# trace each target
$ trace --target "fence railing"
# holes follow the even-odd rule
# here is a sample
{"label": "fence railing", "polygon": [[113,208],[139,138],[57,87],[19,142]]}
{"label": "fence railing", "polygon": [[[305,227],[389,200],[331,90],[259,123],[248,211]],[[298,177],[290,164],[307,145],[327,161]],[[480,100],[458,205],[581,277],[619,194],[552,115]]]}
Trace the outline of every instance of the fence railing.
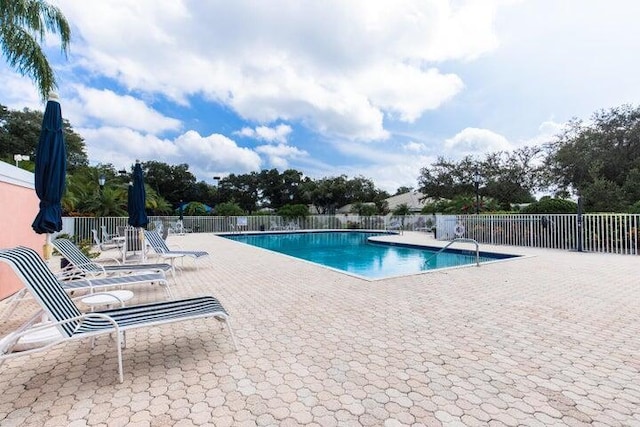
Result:
{"label": "fence railing", "polygon": [[640,225],[640,215],[632,214],[585,214],[581,217],[582,223],[578,225],[578,216],[574,214],[530,215],[506,215],[438,215],[436,223],[437,238],[441,240],[449,240],[458,236],[471,238],[481,243],[497,245],[508,245],[571,250],[581,249],[585,251],[624,254],[638,254],[640,243],[638,232]]}
{"label": "fence railing", "polygon": [[[390,229],[401,222],[403,230],[421,230],[430,229],[433,223],[438,240],[451,240],[457,237],[471,238],[483,244],[519,246],[571,250],[577,250],[580,245],[583,251],[623,254],[639,254],[640,238],[638,231],[640,227],[640,215],[628,214],[582,214],[582,223],[579,231],[578,218],[576,214],[524,215],[515,214],[485,215],[410,215],[405,217],[340,215],[315,215],[295,220],[287,220],[279,216],[268,216],[264,215],[228,217],[214,216],[186,216],[183,220],[184,228],[196,233],[205,233],[286,230],[358,229],[381,230]],[[74,236],[76,240],[92,240],[91,229],[99,230],[101,225],[105,225],[109,233],[115,233],[119,227],[127,225],[127,217],[64,217],[62,232]],[[153,229],[156,223],[160,222],[168,229],[179,220],[178,216],[150,216],[148,228]]]}
{"label": "fence railing", "polygon": [[[414,230],[426,227],[431,224],[435,223],[435,216],[427,215],[413,215],[404,217],[384,216],[366,216],[338,214],[336,215],[314,215],[294,220],[288,220],[276,215],[238,216],[231,217],[215,216],[185,216],[183,220],[184,229],[197,233],[210,233],[260,231],[291,230],[353,229],[385,230],[395,223],[404,223],[403,230]],[[100,226],[105,225],[109,234],[116,234],[118,227],[127,226],[127,217],[63,217],[63,233],[71,235],[78,241],[92,239],[91,229],[100,230]],[[179,216],[149,216],[149,223],[147,228],[153,229],[159,221],[165,229],[171,228],[179,220]]]}

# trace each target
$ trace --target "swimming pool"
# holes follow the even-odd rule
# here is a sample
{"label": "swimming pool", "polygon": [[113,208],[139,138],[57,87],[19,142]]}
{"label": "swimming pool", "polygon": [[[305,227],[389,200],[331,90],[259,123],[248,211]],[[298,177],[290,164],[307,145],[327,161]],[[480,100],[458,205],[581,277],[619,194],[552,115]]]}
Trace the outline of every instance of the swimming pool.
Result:
{"label": "swimming pool", "polygon": [[[413,274],[429,270],[465,265],[475,265],[475,251],[449,249],[436,255],[440,248],[394,244],[374,243],[368,241],[369,237],[384,235],[385,233],[347,231],[343,232],[320,232],[270,233],[239,235],[224,235],[226,238],[309,261],[355,275],[370,279],[378,279]],[[480,263],[514,256],[509,255],[480,252]]]}

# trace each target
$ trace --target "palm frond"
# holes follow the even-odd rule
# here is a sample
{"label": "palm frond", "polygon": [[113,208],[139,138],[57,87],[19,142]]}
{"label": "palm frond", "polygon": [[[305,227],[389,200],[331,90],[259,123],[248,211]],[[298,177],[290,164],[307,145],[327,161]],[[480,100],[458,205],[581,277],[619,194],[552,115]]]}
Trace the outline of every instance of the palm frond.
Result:
{"label": "palm frond", "polygon": [[60,9],[42,0],[0,0],[0,43],[2,52],[10,66],[14,68],[21,74],[30,77],[36,84],[43,100],[47,98],[50,91],[57,87],[54,73],[40,45],[47,33],[59,34],[62,52],[67,56],[71,37],[71,29]]}

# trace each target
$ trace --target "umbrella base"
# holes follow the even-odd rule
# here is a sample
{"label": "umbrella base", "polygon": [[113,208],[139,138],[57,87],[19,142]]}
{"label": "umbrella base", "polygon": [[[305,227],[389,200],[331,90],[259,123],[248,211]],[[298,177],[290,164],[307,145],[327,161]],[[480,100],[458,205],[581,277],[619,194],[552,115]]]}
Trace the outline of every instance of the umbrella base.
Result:
{"label": "umbrella base", "polygon": [[53,247],[50,243],[45,243],[43,246],[43,256],[45,260],[49,260],[52,257]]}

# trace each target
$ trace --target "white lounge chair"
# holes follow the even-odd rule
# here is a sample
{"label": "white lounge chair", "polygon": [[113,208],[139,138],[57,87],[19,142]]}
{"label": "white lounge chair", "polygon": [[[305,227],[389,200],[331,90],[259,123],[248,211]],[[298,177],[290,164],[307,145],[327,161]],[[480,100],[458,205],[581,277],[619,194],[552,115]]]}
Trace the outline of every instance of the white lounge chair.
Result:
{"label": "white lounge chair", "polygon": [[33,295],[51,321],[46,327],[55,326],[60,334],[60,338],[45,346],[22,352],[12,352],[25,331],[17,331],[2,340],[0,348],[0,364],[9,358],[43,350],[59,343],[75,339],[92,338],[101,335],[115,333],[116,337],[114,344],[117,351],[119,382],[124,380],[121,343],[126,344],[125,332],[134,328],[151,327],[174,322],[206,318],[214,318],[224,321],[229,329],[234,348],[238,349],[229,322],[229,315],[217,299],[212,296],[206,296],[98,311],[86,313],[82,313],[61,286],[57,279],[37,253],[32,249],[23,247],[0,250],[0,261],[9,265]]}
{"label": "white lounge chair", "polygon": [[107,228],[105,225],[101,225],[100,227],[102,235],[102,241],[110,243],[113,242],[113,239],[119,237],[117,233],[111,234],[113,233],[108,233]]}
{"label": "white lounge chair", "polygon": [[[119,273],[132,273],[138,271],[151,272],[161,272],[163,273],[170,272],[174,273],[172,266],[166,263],[127,264],[104,265],[88,258],[74,243],[67,239],[59,238],[52,242],[54,246],[62,255],[66,259],[71,263],[74,268],[83,272],[95,276],[100,274],[105,275]],[[119,261],[114,259],[115,263]]]}
{"label": "white lounge chair", "polygon": [[392,219],[386,226],[386,230],[393,231],[398,231],[402,232],[403,229],[401,221],[400,221],[396,219]]}
{"label": "white lounge chair", "polygon": [[145,230],[144,232],[145,240],[158,256],[164,258],[169,259],[172,263],[177,258],[181,258],[188,257],[192,258],[196,261],[205,257],[209,256],[209,252],[203,251],[173,250],[168,247],[166,243],[159,234],[154,231]]}
{"label": "white lounge chair", "polygon": [[[52,245],[71,263],[68,267],[61,270],[56,277],[60,281],[60,285],[65,291],[87,290],[92,293],[101,290],[144,284],[156,284],[164,287],[168,299],[174,298],[170,284],[164,271],[173,271],[171,265],[165,264],[109,265],[104,266],[90,260],[70,241],[66,239],[55,239]],[[9,317],[17,307],[20,302],[27,297],[27,289],[23,288],[8,299],[8,303],[0,316],[0,321]]]}
{"label": "white lounge chair", "polygon": [[100,239],[97,230],[91,228],[92,235],[94,240],[94,244],[98,247],[100,251],[107,251],[113,249],[117,249],[121,251],[124,245],[124,242],[111,239],[111,240]]}
{"label": "white lounge chair", "polygon": [[269,229],[273,231],[278,231],[283,230],[286,228],[282,225],[278,224],[279,223],[274,220],[271,220],[270,223],[270,227]]}

